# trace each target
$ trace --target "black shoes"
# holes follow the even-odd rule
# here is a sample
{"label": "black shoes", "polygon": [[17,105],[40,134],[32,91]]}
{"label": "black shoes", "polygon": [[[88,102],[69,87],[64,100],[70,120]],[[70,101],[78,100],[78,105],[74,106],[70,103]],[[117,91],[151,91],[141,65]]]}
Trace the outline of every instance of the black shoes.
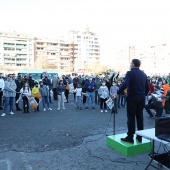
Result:
{"label": "black shoes", "polygon": [[136,136],[136,140],[140,143],[142,143],[142,137],[140,136]]}
{"label": "black shoes", "polygon": [[[123,141],[129,143],[134,144],[134,141],[132,137],[132,139],[127,136],[128,137],[122,138],[121,137],[121,141]],[[136,138],[137,142],[142,143],[142,137],[140,136],[136,136]]]}
{"label": "black shoes", "polygon": [[123,141],[129,143],[134,144],[134,141],[132,137],[132,139],[127,136],[128,137],[122,138],[121,137],[121,141]]}
{"label": "black shoes", "polygon": [[23,110],[19,108],[15,109],[18,111],[22,111]]}

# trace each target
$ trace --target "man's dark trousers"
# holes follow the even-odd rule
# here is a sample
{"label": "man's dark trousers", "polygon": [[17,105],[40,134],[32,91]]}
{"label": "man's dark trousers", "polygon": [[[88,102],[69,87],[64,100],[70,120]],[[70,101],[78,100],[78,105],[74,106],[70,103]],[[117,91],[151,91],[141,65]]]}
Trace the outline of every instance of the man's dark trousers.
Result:
{"label": "man's dark trousers", "polygon": [[135,118],[137,121],[137,129],[139,130],[143,130],[144,126],[143,117],[143,110],[145,106],[145,96],[139,95],[137,96],[128,96],[127,99],[127,113],[128,123],[127,121],[128,128],[128,132],[127,134],[130,139],[133,139],[133,135],[135,134]]}

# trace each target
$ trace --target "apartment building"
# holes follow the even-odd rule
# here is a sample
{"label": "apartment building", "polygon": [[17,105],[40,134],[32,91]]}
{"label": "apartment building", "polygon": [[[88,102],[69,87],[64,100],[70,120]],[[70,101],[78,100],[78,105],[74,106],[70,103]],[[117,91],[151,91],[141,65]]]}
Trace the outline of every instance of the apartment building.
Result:
{"label": "apartment building", "polygon": [[140,69],[144,71],[147,75],[156,75],[154,74],[161,75],[166,75],[169,73],[170,63],[170,44],[156,44],[158,45],[144,46],[123,46],[116,49],[115,50],[115,59],[113,62],[116,70],[120,71],[122,73],[127,73],[125,72],[129,69],[129,65],[131,61],[133,58],[137,58],[141,60],[141,65]]}
{"label": "apartment building", "polygon": [[96,61],[100,63],[100,48],[99,37],[94,33],[89,31],[89,29],[87,26],[86,31],[82,32],[73,30],[68,32],[68,39],[73,42],[77,44],[78,44],[78,51],[76,61],[77,65],[76,70],[78,71],[83,70],[86,64],[90,64],[92,60],[93,61]]}
{"label": "apartment building", "polygon": [[63,72],[67,72],[74,71],[74,70],[76,66],[75,58],[77,57],[77,44],[76,44],[72,42],[62,40],[58,40],[44,39],[36,38],[35,43],[35,63],[38,58],[42,61],[44,61],[45,58],[46,62],[48,59],[49,64],[57,65],[56,66],[57,70]]}
{"label": "apartment building", "polygon": [[29,35],[20,34],[15,32],[9,33],[11,32],[0,32],[0,65],[16,67],[26,67],[24,66],[33,67],[34,65],[34,37],[33,37]]}
{"label": "apartment building", "polygon": [[138,49],[138,55],[142,62],[142,67],[145,71],[147,73],[150,75],[158,74],[163,75],[167,75],[169,73],[170,63],[170,44],[158,44],[156,45],[148,46],[148,47],[140,51]]}

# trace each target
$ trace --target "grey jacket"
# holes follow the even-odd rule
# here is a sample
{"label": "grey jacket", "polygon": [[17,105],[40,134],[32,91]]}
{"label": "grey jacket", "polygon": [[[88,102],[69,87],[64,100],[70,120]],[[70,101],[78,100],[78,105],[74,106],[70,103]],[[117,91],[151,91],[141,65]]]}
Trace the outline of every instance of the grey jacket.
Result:
{"label": "grey jacket", "polygon": [[4,96],[7,97],[15,97],[16,96],[16,92],[15,91],[17,87],[15,81],[13,80],[6,80],[5,83],[4,92]]}
{"label": "grey jacket", "polygon": [[53,78],[52,80],[52,84],[53,88],[57,88],[58,86],[58,80],[59,82],[58,78]]}
{"label": "grey jacket", "polygon": [[49,91],[46,85],[41,86],[43,87],[40,86],[40,92],[42,96],[49,96]]}

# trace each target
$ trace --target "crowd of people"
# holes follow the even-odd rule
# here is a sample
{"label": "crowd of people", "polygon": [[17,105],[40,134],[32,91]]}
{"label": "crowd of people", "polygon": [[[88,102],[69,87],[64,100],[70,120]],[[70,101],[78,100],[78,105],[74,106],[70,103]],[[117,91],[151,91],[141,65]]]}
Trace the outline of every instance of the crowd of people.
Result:
{"label": "crowd of people", "polygon": [[[118,113],[118,109],[122,107],[126,107],[127,88],[120,92],[119,93],[121,85],[124,81],[124,77],[119,77],[119,73],[110,72],[110,75],[106,75],[105,77],[101,77],[98,75],[94,76],[80,75],[75,75],[74,78],[69,75],[64,75],[58,78],[58,75],[54,76],[52,80],[48,78],[48,73],[44,74],[39,82],[35,80],[33,80],[31,75],[25,75],[23,78],[21,74],[10,74],[4,77],[0,74],[0,110],[2,110],[1,116],[6,116],[8,109],[8,105],[10,110],[10,114],[13,115],[15,111],[23,111],[23,113],[30,113],[30,104],[27,96],[33,95],[37,104],[38,102],[37,108],[33,109],[35,112],[39,110],[39,106],[40,100],[43,107],[43,111],[52,110],[50,106],[57,99],[57,110],[66,109],[66,104],[64,103],[69,103],[69,94],[73,94],[74,98],[75,105],[79,110],[85,109],[87,110],[91,108],[92,109],[99,107],[101,112],[108,112],[109,109],[113,113]],[[170,83],[170,74],[165,77],[158,77],[160,76],[147,77],[149,86],[149,92],[147,96],[147,100],[145,108],[151,118],[156,117],[161,117],[164,109],[167,115],[170,115],[170,91],[169,87]],[[110,109],[107,105],[106,102],[110,97],[113,101],[114,106]],[[37,94],[41,94],[41,99],[37,98]],[[21,103],[18,101],[22,98],[22,108],[20,107]],[[15,102],[15,108],[13,107]]]}

